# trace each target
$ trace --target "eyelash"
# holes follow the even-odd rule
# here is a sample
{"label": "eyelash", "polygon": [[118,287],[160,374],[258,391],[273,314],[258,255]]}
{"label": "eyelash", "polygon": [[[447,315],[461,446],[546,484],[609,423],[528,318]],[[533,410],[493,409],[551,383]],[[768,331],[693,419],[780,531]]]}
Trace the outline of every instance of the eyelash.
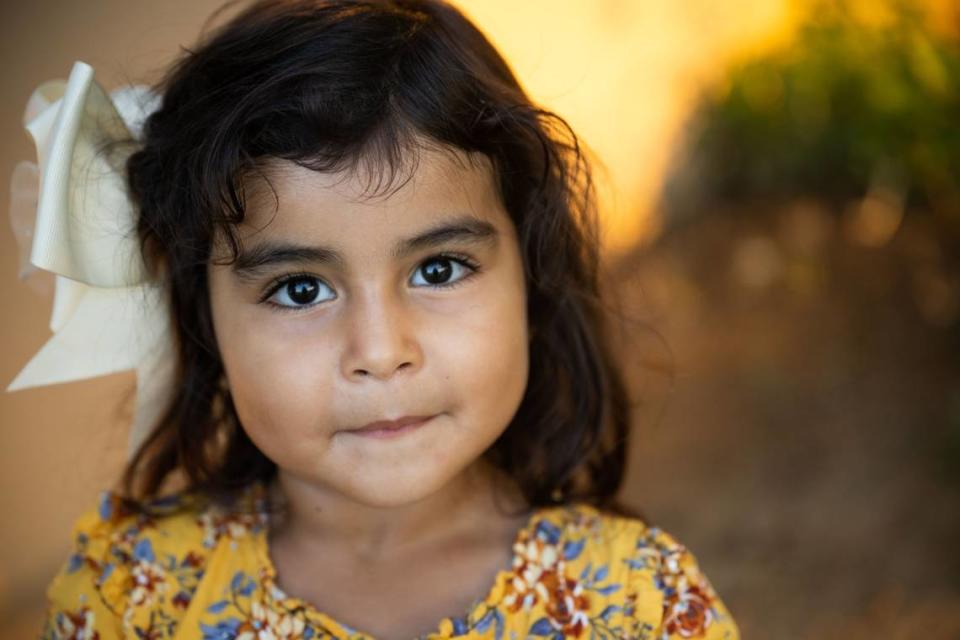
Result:
{"label": "eyelash", "polygon": [[[267,285],[266,293],[262,295],[258,302],[265,304],[281,312],[300,312],[310,309],[320,303],[315,303],[298,307],[291,307],[270,302],[270,298],[278,291],[292,281],[302,278],[311,278],[322,281],[322,279],[309,272],[295,272],[284,274],[274,279]],[[480,271],[480,265],[467,255],[456,253],[440,253],[428,257],[418,265],[417,269],[434,260],[441,259],[452,260],[458,262],[468,269],[468,273],[459,279],[449,283],[428,285],[430,288],[451,289],[456,287],[470,279]]]}

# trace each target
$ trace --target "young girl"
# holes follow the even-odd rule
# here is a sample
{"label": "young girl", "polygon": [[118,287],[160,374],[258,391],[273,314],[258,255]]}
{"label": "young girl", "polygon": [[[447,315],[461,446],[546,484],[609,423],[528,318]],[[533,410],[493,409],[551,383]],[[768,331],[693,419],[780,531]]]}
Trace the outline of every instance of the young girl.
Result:
{"label": "young girl", "polygon": [[559,117],[533,104],[497,51],[459,11],[437,0],[263,0],[251,6],[180,59],[155,89],[160,97],[119,170],[135,217],[144,269],[164,293],[175,354],[174,382],[162,411],[132,458],[119,485],[76,522],[73,552],[51,584],[44,638],[232,639],[587,638],[739,638],[736,625],[688,550],[668,534],[616,505],[625,462],[628,410],[624,387],[603,328],[597,239],[589,169],[574,135]]}

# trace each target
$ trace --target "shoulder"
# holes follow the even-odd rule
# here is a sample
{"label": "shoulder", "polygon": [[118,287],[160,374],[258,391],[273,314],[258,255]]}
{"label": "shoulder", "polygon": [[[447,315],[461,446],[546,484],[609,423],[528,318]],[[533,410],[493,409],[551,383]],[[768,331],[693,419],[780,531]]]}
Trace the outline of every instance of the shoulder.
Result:
{"label": "shoulder", "polygon": [[74,637],[73,633],[87,629],[77,637],[105,639],[116,637],[140,637],[141,632],[152,629],[156,637],[167,637],[189,604],[206,567],[208,558],[218,538],[242,521],[233,512],[199,493],[180,492],[143,502],[127,501],[113,491],[103,491],[96,503],[82,513],[73,524],[71,549],[67,558],[47,588],[47,614],[43,638]]}
{"label": "shoulder", "polygon": [[628,637],[657,639],[694,637],[735,640],[740,636],[735,622],[691,551],[671,534],[638,518],[600,510],[589,504],[580,503],[546,509],[533,531],[545,543],[554,542],[569,587],[583,595],[584,625],[594,624],[600,616],[606,624],[618,613],[622,614],[621,622]]}
{"label": "shoulder", "polygon": [[671,534],[656,526],[646,527],[638,537],[632,553],[628,561],[634,571],[635,583],[638,593],[645,589],[655,588],[662,597],[662,607],[658,637],[670,638],[679,637],[701,637],[733,640],[739,638],[739,630],[732,616],[700,565],[692,551]]}

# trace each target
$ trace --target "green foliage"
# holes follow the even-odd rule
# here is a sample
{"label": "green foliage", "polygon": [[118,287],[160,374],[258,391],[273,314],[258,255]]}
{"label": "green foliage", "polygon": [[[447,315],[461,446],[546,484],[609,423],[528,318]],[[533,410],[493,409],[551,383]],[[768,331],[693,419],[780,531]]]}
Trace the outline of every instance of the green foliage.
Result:
{"label": "green foliage", "polygon": [[[731,70],[726,88],[705,95],[694,119],[686,150],[687,170],[697,174],[675,182],[668,193],[667,210],[689,206],[701,211],[703,202],[754,200],[812,196],[839,203],[861,196],[878,181],[905,194],[911,207],[932,211],[955,238],[960,238],[960,48],[955,42],[931,33],[919,8],[905,1],[887,5],[894,19],[884,27],[868,26],[854,19],[842,1],[815,3],[790,49],[748,61]],[[695,192],[700,202],[689,202],[690,192]]]}

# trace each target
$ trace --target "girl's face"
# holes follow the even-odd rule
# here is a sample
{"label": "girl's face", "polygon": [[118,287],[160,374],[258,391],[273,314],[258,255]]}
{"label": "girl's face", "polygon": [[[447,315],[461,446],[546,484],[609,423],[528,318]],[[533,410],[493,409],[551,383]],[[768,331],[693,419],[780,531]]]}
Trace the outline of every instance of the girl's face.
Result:
{"label": "girl's face", "polygon": [[[280,473],[370,506],[397,506],[432,494],[468,468],[502,433],[519,407],[528,377],[528,333],[523,268],[515,229],[496,192],[492,169],[484,159],[425,150],[411,179],[389,194],[372,198],[362,192],[369,182],[354,174],[323,174],[279,160],[270,174],[278,199],[276,210],[271,190],[261,188],[248,199],[247,217],[239,230],[244,249],[235,265],[210,265],[208,270],[214,326],[231,394],[243,428],[263,453],[278,465]],[[433,416],[421,426],[386,439],[350,432],[369,423],[409,416]],[[219,243],[213,263],[230,255]]]}

